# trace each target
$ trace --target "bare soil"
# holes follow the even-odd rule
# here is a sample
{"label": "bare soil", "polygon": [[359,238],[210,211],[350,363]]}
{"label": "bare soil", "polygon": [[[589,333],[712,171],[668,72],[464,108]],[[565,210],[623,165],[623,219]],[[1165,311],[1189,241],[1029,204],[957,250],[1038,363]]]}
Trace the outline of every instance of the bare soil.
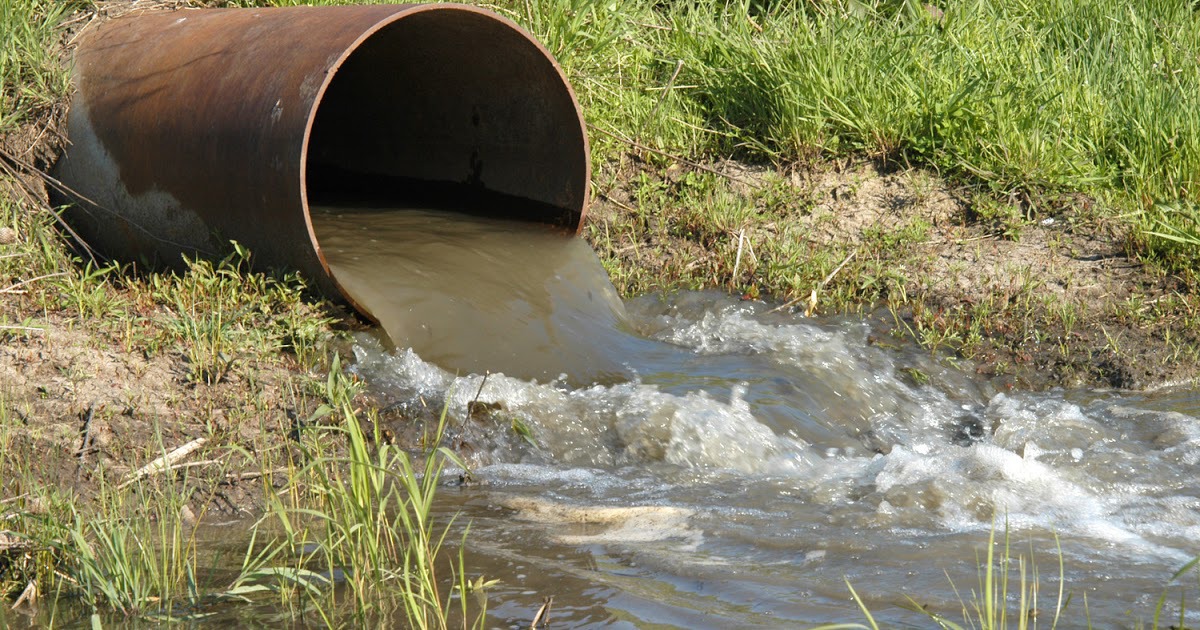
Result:
{"label": "bare soil", "polygon": [[[900,282],[881,303],[850,299],[830,306],[823,302],[816,312],[853,311],[875,317],[883,334],[912,337],[936,350],[946,350],[972,363],[976,372],[1006,388],[1091,387],[1095,388],[1150,389],[1196,381],[1200,337],[1193,325],[1200,301],[1185,281],[1144,263],[1131,253],[1129,226],[1098,211],[1095,200],[1079,194],[1044,198],[1034,214],[1027,200],[994,200],[924,170],[885,166],[873,161],[826,161],[793,170],[787,177],[799,201],[781,218],[748,223],[742,234],[749,244],[783,238],[795,239],[816,257],[854,251],[855,258],[825,281],[850,287],[867,283],[865,258],[888,269]],[[644,267],[667,274],[680,267],[676,258],[719,279],[718,286],[756,286],[756,279],[730,279],[719,271],[734,266],[729,254],[737,247],[714,247],[688,231],[651,230],[657,242],[638,242],[642,235],[622,234],[619,227],[639,221],[631,183],[641,169],[635,167],[618,179],[589,210],[597,252],[615,267]],[[774,169],[730,163],[712,165],[743,191],[767,185]],[[807,285],[761,299],[796,302],[796,312],[805,312]],[[911,234],[915,224],[922,238],[887,242],[887,235]],[[657,173],[651,176],[679,178],[679,174]],[[595,238],[597,234],[620,235],[615,239]]]}
{"label": "bare soil", "polygon": [[[787,176],[805,202],[774,221],[791,223],[788,230],[760,225],[745,234],[751,243],[801,233],[811,249],[884,256],[909,282],[904,299],[890,302],[896,317],[881,316],[882,334],[917,335],[921,331],[947,331],[960,337],[942,347],[969,360],[979,374],[1013,387],[1079,387],[1150,388],[1197,379],[1197,330],[1187,325],[1200,303],[1179,280],[1136,261],[1128,252],[1129,236],[1121,224],[1098,217],[1093,200],[1080,197],[1054,201],[1054,210],[1033,221],[998,222],[981,212],[978,196],[929,172],[882,167],[872,162],[827,162],[792,170]],[[18,291],[0,291],[0,317],[16,323],[34,315],[40,332],[0,335],[0,407],[26,428],[2,454],[9,464],[23,459],[45,483],[58,483],[86,494],[100,476],[117,480],[167,450],[204,436],[209,442],[191,459],[207,463],[187,472],[208,481],[195,491],[220,497],[215,509],[232,514],[252,510],[263,489],[258,479],[260,450],[273,443],[284,450],[297,425],[319,402],[303,388],[315,378],[287,355],[240,365],[219,383],[210,385],[187,378],[187,357],[171,352],[148,354],[139,348],[126,348],[108,332],[68,314],[33,312],[33,301]],[[596,248],[617,265],[654,270],[669,257],[684,257],[702,270],[730,264],[710,259],[724,255],[683,234],[663,232],[651,249],[621,239]],[[44,170],[62,148],[66,102],[48,108],[43,118],[0,140],[0,148]],[[640,169],[627,172],[592,206],[589,222],[597,228],[640,219],[629,190]],[[916,219],[927,225],[924,240],[888,251],[872,252],[862,236],[869,228],[885,232],[911,226]],[[94,21],[142,8],[173,9],[181,2],[100,2],[97,13],[81,14],[65,37],[64,54],[76,32]],[[2,192],[31,213],[44,211],[45,195],[35,200],[21,189],[45,190],[36,174],[24,169],[21,186],[10,185]],[[760,184],[770,170],[734,163],[713,165],[749,189]],[[877,317],[886,304],[848,302],[837,307]],[[0,501],[10,501],[30,489],[1,485]],[[652,177],[669,178],[693,167],[675,165],[674,170],[652,169]],[[853,264],[834,278],[833,283],[854,283]],[[970,345],[963,340],[973,324],[982,336]],[[762,296],[780,303],[794,295]]]}

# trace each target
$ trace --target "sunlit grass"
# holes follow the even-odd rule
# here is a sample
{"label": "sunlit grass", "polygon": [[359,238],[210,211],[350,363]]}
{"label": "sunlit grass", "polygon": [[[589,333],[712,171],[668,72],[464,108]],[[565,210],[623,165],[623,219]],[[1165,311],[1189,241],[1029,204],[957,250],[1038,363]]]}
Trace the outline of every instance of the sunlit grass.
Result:
{"label": "sunlit grass", "polygon": [[69,90],[69,75],[62,66],[56,52],[49,44],[57,39],[59,22],[74,11],[87,5],[87,0],[0,0],[0,135],[14,131],[18,126],[54,107]]}
{"label": "sunlit grass", "polygon": [[[976,562],[978,583],[968,591],[963,591],[951,580],[950,585],[962,608],[957,617],[930,610],[909,596],[910,609],[926,616],[942,630],[1028,630],[1036,628],[1081,627],[1095,628],[1088,607],[1086,594],[1071,608],[1075,596],[1067,590],[1066,564],[1061,545],[1055,537],[1057,568],[1055,579],[1057,587],[1051,593],[1042,593],[1043,582],[1031,549],[1028,556],[1013,549],[1009,529],[1006,524],[1002,541],[997,541],[995,527],[990,531],[986,548]],[[1187,563],[1171,576],[1149,620],[1136,619],[1136,628],[1154,630],[1162,628],[1184,628],[1188,607],[1188,586],[1181,582],[1191,574],[1197,581],[1193,594],[1200,593],[1200,557]],[[813,630],[837,630],[855,628],[879,629],[874,614],[848,579],[847,588],[867,624],[849,623],[824,625]],[[1169,621],[1163,613],[1172,584],[1180,584],[1178,618]],[[1111,620],[1102,620],[1105,628]]]}
{"label": "sunlit grass", "polygon": [[[1145,251],[1175,270],[1193,269],[1200,243],[1194,193],[1200,174],[1200,68],[1200,20],[1187,2],[960,1],[943,3],[940,18],[917,2],[782,2],[517,0],[484,4],[530,28],[558,58],[580,97],[593,132],[598,189],[629,154],[654,166],[669,162],[657,150],[704,162],[731,156],[783,166],[823,157],[864,156],[930,167],[997,198],[1024,194],[1036,216],[1041,193],[1083,190],[1141,227]],[[469,624],[466,571],[460,557],[447,552],[447,524],[432,522],[429,505],[448,453],[431,447],[423,465],[363,429],[364,413],[351,405],[339,365],[333,364],[322,413],[338,420],[305,446],[312,457],[287,480],[295,503],[280,503],[275,514],[301,558],[254,537],[232,585],[205,592],[196,581],[196,543],[173,501],[149,494],[117,499],[93,513],[63,509],[52,516],[13,510],[32,546],[16,557],[5,588],[32,582],[74,590],[93,609],[137,616],[187,616],[211,596],[250,597],[264,590],[307,603],[328,623],[345,614],[360,620],[399,606],[410,626],[445,627],[455,615]],[[211,386],[285,349],[303,366],[324,365],[329,323],[306,307],[302,282],[250,273],[240,248],[223,262],[190,261],[182,273],[135,274],[133,270],[84,261],[64,245],[51,217],[4,197],[0,198],[0,224],[17,229],[18,242],[0,257],[0,289],[29,292],[0,323],[0,339],[29,337],[56,316],[109,333],[131,352],[181,354],[191,383]],[[639,207],[662,218],[652,229],[686,231],[705,247],[728,253],[729,266],[693,272],[681,258],[661,275],[634,269],[616,281],[631,291],[690,282],[739,290],[805,291],[832,271],[849,251],[812,256],[791,233],[751,243],[756,255],[734,266],[741,231],[777,205],[804,206],[781,185],[746,202],[719,178],[693,173],[677,182],[649,179],[636,185]],[[11,131],[58,103],[68,88],[67,74],[52,49],[60,20],[84,2],[0,0],[0,134]],[[1009,547],[997,560],[990,540],[985,572],[962,608],[967,627],[1023,627],[1039,593],[1037,573],[1018,556],[1016,580],[1009,575]],[[905,282],[893,268],[871,271],[866,256],[855,287],[829,287],[866,301],[885,298]],[[1022,221],[1005,205],[986,217],[1008,236]],[[950,341],[917,314],[913,332],[935,348]],[[0,397],[0,445],[6,453],[18,437]],[[31,470],[7,466],[5,483],[23,491],[33,484]],[[920,239],[920,225],[909,234],[879,236],[878,247],[897,248]],[[132,520],[128,511],[146,507],[156,520]],[[1010,585],[1020,596],[1015,613],[1006,612]],[[246,0],[207,4],[260,6],[268,2]],[[1175,576],[1198,574],[1193,563]]]}
{"label": "sunlit grass", "polygon": [[[699,159],[733,156],[784,164],[820,157],[858,154],[929,167],[1001,196],[1026,195],[1035,208],[1042,193],[1059,190],[1084,191],[1130,211],[1147,210],[1152,203],[1194,199],[1200,173],[1200,68],[1193,62],[1200,49],[1200,20],[1189,2],[1029,2],[963,0],[938,4],[936,12],[917,2],[847,0],[819,3],[696,0],[669,4],[632,0],[604,3],[544,1],[495,3],[498,9],[531,29],[555,53],[576,87],[593,127],[640,144]],[[607,134],[595,134],[596,161],[602,164],[636,148]],[[1146,217],[1138,222],[1157,248],[1156,217],[1176,229],[1175,216]]]}
{"label": "sunlit grass", "polygon": [[[410,628],[482,627],[486,611],[486,599],[467,595],[482,590],[485,580],[469,581],[461,545],[456,555],[446,549],[452,522],[436,523],[433,517],[433,501],[446,464],[462,465],[454,454],[439,443],[447,420],[444,410],[439,424],[428,436],[424,458],[416,461],[404,450],[384,440],[374,419],[371,433],[364,432],[359,414],[351,402],[357,383],[342,375],[336,359],[326,385],[330,405],[317,411],[313,420],[332,419],[334,424],[314,425],[308,443],[309,463],[295,474],[291,503],[275,502],[273,510],[293,549],[304,549],[304,565],[327,576],[339,576],[328,598],[313,597],[311,603],[325,615],[348,614],[361,623],[400,612]],[[329,454],[319,438],[326,434],[345,439],[344,455]],[[478,601],[479,610],[472,612],[470,602]]]}

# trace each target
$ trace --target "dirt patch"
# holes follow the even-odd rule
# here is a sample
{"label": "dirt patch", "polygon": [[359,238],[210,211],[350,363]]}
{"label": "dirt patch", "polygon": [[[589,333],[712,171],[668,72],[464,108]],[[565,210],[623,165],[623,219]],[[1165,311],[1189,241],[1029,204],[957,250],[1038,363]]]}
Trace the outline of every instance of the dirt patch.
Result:
{"label": "dirt patch", "polygon": [[[185,332],[170,332],[183,321],[179,306],[164,298],[131,266],[98,278],[96,264],[64,234],[50,207],[44,177],[68,141],[64,134],[69,97],[30,111],[25,123],[0,137],[0,224],[5,232],[0,240],[0,453],[0,496],[5,510],[25,506],[45,486],[64,496],[91,497],[102,484],[119,484],[139,467],[179,446],[203,437],[204,446],[160,478],[181,481],[180,490],[195,496],[195,511],[232,515],[252,512],[261,501],[263,470],[289,461],[290,433],[320,404],[318,359],[301,360],[275,340],[247,348],[229,347],[229,359],[211,379],[198,378],[197,357],[188,355]],[[99,22],[139,11],[180,9],[191,3],[156,0],[123,0],[97,3],[67,18],[53,47],[64,68],[80,35]],[[324,322],[331,316],[324,305],[263,303],[255,326],[267,326],[283,308],[294,308],[293,318]],[[217,333],[231,338],[242,333],[233,328]],[[206,333],[197,328],[193,345]]]}
{"label": "dirt patch", "polygon": [[[1198,375],[1196,319],[1200,301],[1186,283],[1130,256],[1128,227],[1098,210],[1095,201],[1079,194],[1045,199],[1034,209],[1027,200],[996,199],[953,184],[926,170],[885,168],[874,162],[826,162],[788,172],[728,163],[712,165],[728,181],[703,184],[695,194],[679,184],[694,167],[662,171],[635,166],[616,171],[591,213],[588,235],[616,278],[634,278],[620,287],[627,292],[662,289],[661,277],[681,286],[726,288],[775,302],[788,302],[801,313],[856,311],[875,315],[882,339],[890,334],[911,337],[933,350],[946,351],[973,362],[975,371],[1006,388],[1093,387],[1144,389],[1194,381]],[[722,226],[692,227],[695,204],[729,205],[712,191],[726,188],[749,209]],[[654,270],[640,278],[637,269]]]}
{"label": "dirt patch", "polygon": [[[1147,388],[1197,378],[1197,297],[1184,283],[1130,258],[1123,226],[1101,218],[1093,200],[1070,196],[1032,214],[1022,203],[986,198],[921,170],[886,168],[871,162],[829,162],[787,170],[724,162],[699,168],[666,161],[650,166],[635,161],[610,165],[597,177],[599,193],[585,231],[626,293],[683,287],[725,289],[776,302],[793,301],[798,312],[860,311],[879,321],[881,344],[889,334],[915,338],[935,351],[948,351],[971,361],[976,371],[1009,387],[1089,386]],[[200,437],[207,441],[180,473],[193,481],[192,490],[231,515],[254,509],[264,461],[290,462],[289,439],[322,401],[307,363],[280,352],[239,358],[237,366],[211,383],[196,379],[187,355],[175,349],[127,343],[99,322],[108,315],[76,316],[32,294],[52,290],[30,272],[0,278],[0,384],[0,415],[11,429],[0,435],[7,466],[36,471],[35,477],[85,495],[101,479],[120,480],[151,459]],[[35,223],[49,224],[42,180],[22,163],[45,171],[61,150],[67,102],[51,103],[29,123],[0,140],[0,148],[13,157],[6,200],[22,213],[0,245],[0,256],[40,246]],[[65,58],[80,32],[100,21],[142,10],[176,10],[196,3],[160,0],[105,1],[69,20],[58,49]],[[170,309],[131,289],[144,318],[128,325],[141,326]],[[2,494],[21,497],[28,489],[4,485]]]}

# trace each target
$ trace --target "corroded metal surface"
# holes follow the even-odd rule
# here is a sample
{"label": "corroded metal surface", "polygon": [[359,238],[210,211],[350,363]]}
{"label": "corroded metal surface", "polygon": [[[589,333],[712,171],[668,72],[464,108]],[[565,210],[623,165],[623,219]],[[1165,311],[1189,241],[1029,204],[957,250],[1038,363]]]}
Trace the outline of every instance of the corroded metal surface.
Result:
{"label": "corroded metal surface", "polygon": [[119,19],[93,28],[81,42],[76,59],[76,95],[67,128],[71,144],[55,173],[85,199],[71,214],[87,240],[102,251],[122,258],[178,261],[181,253],[213,254],[235,239],[252,249],[257,266],[302,270],[327,292],[340,291],[325,262],[309,216],[308,199],[342,181],[369,187],[373,201],[386,204],[390,193],[421,182],[535,201],[557,213],[540,217],[579,230],[588,195],[589,168],[586,135],[574,96],[562,73],[545,49],[512,22],[477,8],[457,5],[385,5],[157,12]]}

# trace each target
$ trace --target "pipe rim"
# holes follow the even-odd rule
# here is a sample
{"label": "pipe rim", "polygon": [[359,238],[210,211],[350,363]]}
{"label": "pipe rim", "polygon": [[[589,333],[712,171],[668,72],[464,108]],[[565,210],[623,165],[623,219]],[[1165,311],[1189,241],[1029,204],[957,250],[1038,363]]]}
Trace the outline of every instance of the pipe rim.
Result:
{"label": "pipe rim", "polygon": [[576,94],[557,59],[529,32],[505,16],[470,5],[455,3],[403,5],[394,13],[375,23],[352,42],[330,65],[307,113],[300,154],[299,185],[301,208],[310,243],[325,276],[331,281],[338,292],[356,311],[373,321],[378,321],[372,313],[350,295],[330,267],[318,239],[313,225],[308,190],[308,157],[313,127],[327,91],[343,65],[368,40],[385,28],[413,15],[430,12],[465,12],[496,21],[520,36],[548,61],[573,106],[584,156],[583,163],[581,204],[577,223],[574,230],[576,236],[580,233],[586,216],[591,194],[591,170],[590,147],[586,125]]}

